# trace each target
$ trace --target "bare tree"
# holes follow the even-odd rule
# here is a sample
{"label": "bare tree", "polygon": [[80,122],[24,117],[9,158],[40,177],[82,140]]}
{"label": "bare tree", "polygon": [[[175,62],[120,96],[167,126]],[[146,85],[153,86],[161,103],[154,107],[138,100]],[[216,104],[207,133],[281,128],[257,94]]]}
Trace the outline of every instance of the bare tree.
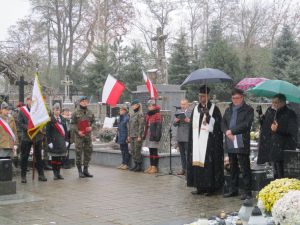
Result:
{"label": "bare tree", "polygon": [[111,43],[114,39],[127,34],[128,30],[128,26],[131,22],[134,17],[134,7],[130,0],[117,0],[113,1],[107,0],[94,0],[93,6],[96,8],[98,14],[99,14],[96,27],[96,34],[97,40],[96,40],[98,44],[106,44]]}
{"label": "bare tree", "polygon": [[[91,10],[90,4],[88,1],[78,0],[32,0],[33,10],[39,14],[43,18],[43,22],[47,31],[46,35],[48,51],[48,66],[52,62],[52,58],[56,55],[59,75],[61,79],[66,73],[71,75],[77,71],[80,66],[91,52],[95,37],[94,31],[98,14]],[[52,49],[55,49],[55,55],[54,55]]]}

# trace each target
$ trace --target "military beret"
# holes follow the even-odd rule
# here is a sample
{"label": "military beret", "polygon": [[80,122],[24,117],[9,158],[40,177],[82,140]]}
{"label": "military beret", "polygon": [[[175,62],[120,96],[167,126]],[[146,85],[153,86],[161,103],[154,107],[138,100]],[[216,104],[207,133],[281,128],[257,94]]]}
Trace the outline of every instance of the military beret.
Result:
{"label": "military beret", "polygon": [[88,97],[86,96],[80,96],[79,98],[79,102],[86,100],[88,100]]}
{"label": "military beret", "polygon": [[139,99],[134,99],[131,103],[131,105],[140,104],[140,103]]}

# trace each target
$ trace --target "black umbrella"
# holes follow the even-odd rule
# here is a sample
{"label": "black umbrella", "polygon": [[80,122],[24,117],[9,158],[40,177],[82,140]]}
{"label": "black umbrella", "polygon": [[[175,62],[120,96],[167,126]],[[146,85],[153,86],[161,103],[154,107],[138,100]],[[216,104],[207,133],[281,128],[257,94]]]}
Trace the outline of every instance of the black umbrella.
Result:
{"label": "black umbrella", "polygon": [[211,83],[230,82],[232,82],[232,78],[228,75],[222,71],[218,69],[207,68],[203,68],[192,72],[185,80],[181,85],[182,86],[186,84],[195,83],[200,83],[204,84]]}

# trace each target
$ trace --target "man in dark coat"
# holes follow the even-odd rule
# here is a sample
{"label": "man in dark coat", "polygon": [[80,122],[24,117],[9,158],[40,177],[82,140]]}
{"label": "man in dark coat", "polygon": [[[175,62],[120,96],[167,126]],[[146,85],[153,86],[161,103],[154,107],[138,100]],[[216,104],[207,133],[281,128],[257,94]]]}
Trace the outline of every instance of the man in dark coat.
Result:
{"label": "man in dark coat", "polygon": [[224,167],[223,135],[221,129],[221,123],[222,117],[219,108],[209,101],[209,95],[210,89],[205,86],[200,87],[199,100],[199,104],[194,109],[192,113],[191,118],[189,137],[189,144],[187,154],[187,186],[198,189],[191,194],[204,194],[208,196],[213,194],[222,187],[224,180],[224,176],[223,165]]}
{"label": "man in dark coat", "polygon": [[225,137],[225,145],[228,153],[230,164],[230,180],[231,180],[229,189],[230,189],[229,193],[224,194],[224,197],[232,197],[238,195],[239,183],[239,165],[242,171],[244,184],[245,192],[240,199],[252,198],[251,187],[251,175],[250,160],[249,156],[250,152],[250,132],[252,124],[254,117],[254,112],[253,108],[245,103],[244,99],[244,95],[243,91],[238,89],[234,89],[232,93],[232,102],[225,112],[223,117],[222,124],[222,130],[226,136]]}
{"label": "man in dark coat", "polygon": [[259,115],[260,129],[260,135],[259,140],[258,153],[257,164],[264,164],[268,162],[270,162],[269,157],[270,152],[271,148],[271,141],[272,133],[271,126],[274,121],[275,117],[276,109],[274,108],[274,104],[272,101],[272,106],[271,106],[266,110],[265,114],[262,114],[262,112],[261,107],[258,107],[257,111]]}
{"label": "man in dark coat", "polygon": [[295,150],[297,143],[297,135],[298,131],[297,118],[296,113],[291,109],[287,107],[286,102],[286,98],[283,94],[278,94],[273,97],[273,103],[275,107],[276,111],[275,119],[271,126],[272,133],[271,140],[271,149],[269,157],[272,163],[274,172],[274,179],[283,178],[284,176],[284,150]]}

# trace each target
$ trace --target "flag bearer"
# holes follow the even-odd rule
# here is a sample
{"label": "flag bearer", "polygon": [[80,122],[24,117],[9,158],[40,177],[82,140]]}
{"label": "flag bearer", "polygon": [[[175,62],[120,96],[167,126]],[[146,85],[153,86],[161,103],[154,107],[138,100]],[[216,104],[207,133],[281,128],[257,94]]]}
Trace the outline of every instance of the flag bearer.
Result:
{"label": "flag bearer", "polygon": [[34,152],[36,164],[36,166],[39,175],[38,180],[44,182],[48,181],[44,174],[44,164],[42,160],[42,156],[41,151],[42,148],[43,134],[39,131],[33,139],[31,140],[27,133],[29,121],[31,120],[30,113],[31,105],[32,101],[30,96],[26,98],[26,105],[20,108],[20,111],[18,117],[18,122],[19,126],[22,131],[21,140],[21,182],[23,183],[27,183],[26,175],[27,169],[28,160],[30,153],[31,147],[34,146]]}

